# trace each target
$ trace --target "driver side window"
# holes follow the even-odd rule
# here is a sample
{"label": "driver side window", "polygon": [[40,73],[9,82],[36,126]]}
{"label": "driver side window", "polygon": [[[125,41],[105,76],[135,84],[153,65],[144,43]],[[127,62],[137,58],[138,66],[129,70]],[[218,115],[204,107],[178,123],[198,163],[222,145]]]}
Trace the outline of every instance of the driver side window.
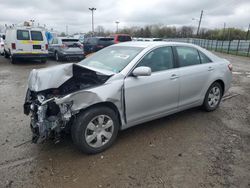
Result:
{"label": "driver side window", "polygon": [[136,67],[144,66],[149,67],[150,67],[152,72],[154,72],[161,71],[173,68],[174,66],[173,58],[172,49],[171,47],[160,47],[148,53],[139,63]]}

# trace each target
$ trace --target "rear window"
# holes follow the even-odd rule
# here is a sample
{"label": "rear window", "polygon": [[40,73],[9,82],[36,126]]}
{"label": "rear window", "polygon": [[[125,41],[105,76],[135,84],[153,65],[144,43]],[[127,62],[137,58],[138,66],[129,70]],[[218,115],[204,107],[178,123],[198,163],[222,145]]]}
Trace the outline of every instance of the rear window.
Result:
{"label": "rear window", "polygon": [[81,45],[78,39],[62,39],[62,43],[68,46],[69,47],[81,47]]}
{"label": "rear window", "polygon": [[43,41],[43,37],[41,32],[39,31],[31,31],[31,39],[34,41]]}
{"label": "rear window", "polygon": [[197,50],[196,49],[191,47],[177,46],[176,48],[178,57],[179,59],[179,65],[180,67],[189,66],[193,65],[200,64],[200,58]]}
{"label": "rear window", "polygon": [[121,42],[131,41],[131,37],[129,36],[118,36],[118,41]]}
{"label": "rear window", "polygon": [[111,38],[99,38],[98,40],[98,44],[104,45],[113,44],[114,43],[113,40],[115,39]]}
{"label": "rear window", "polygon": [[29,31],[27,30],[17,30],[17,40],[30,40]]}
{"label": "rear window", "polygon": [[80,41],[77,39],[62,39],[63,44],[65,42],[70,42],[74,43]]}

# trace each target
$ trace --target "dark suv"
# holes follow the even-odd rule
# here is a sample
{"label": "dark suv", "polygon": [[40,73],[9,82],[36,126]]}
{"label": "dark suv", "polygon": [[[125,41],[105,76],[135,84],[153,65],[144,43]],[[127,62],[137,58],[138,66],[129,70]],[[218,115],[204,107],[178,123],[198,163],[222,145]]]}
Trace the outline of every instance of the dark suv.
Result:
{"label": "dark suv", "polygon": [[114,39],[110,37],[88,37],[90,38],[85,38],[84,45],[84,53],[87,54],[95,52],[103,48],[111,45],[114,44]]}

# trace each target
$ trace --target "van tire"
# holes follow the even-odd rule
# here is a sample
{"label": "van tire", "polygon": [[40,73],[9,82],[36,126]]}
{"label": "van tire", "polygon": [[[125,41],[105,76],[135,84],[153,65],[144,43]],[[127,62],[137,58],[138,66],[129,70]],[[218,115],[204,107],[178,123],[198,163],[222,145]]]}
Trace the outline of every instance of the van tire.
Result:
{"label": "van tire", "polygon": [[5,58],[9,58],[9,57],[8,53],[4,50],[4,56]]}
{"label": "van tire", "polygon": [[8,56],[10,57],[10,61],[12,64],[16,64],[16,58],[11,57],[13,56]]}
{"label": "van tire", "polygon": [[40,62],[44,64],[47,62],[47,59],[41,59]]}

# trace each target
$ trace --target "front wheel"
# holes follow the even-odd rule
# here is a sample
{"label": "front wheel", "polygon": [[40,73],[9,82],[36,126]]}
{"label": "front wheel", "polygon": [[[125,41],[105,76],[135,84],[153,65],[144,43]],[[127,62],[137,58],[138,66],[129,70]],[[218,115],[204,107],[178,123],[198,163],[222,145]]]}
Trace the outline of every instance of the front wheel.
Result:
{"label": "front wheel", "polygon": [[203,106],[206,111],[214,111],[219,106],[223,93],[221,85],[217,82],[216,82],[212,84],[207,91],[207,93],[206,93],[204,101]]}
{"label": "front wheel", "polygon": [[103,151],[110,147],[114,142],[117,136],[119,127],[119,122],[117,114],[111,109],[107,107],[95,107],[97,108],[92,108],[79,114],[71,128],[71,132],[73,141],[81,151],[85,153],[92,154],[98,153]]}
{"label": "front wheel", "polygon": [[55,59],[58,63],[60,61],[60,57],[58,53],[59,52],[55,52]]}

